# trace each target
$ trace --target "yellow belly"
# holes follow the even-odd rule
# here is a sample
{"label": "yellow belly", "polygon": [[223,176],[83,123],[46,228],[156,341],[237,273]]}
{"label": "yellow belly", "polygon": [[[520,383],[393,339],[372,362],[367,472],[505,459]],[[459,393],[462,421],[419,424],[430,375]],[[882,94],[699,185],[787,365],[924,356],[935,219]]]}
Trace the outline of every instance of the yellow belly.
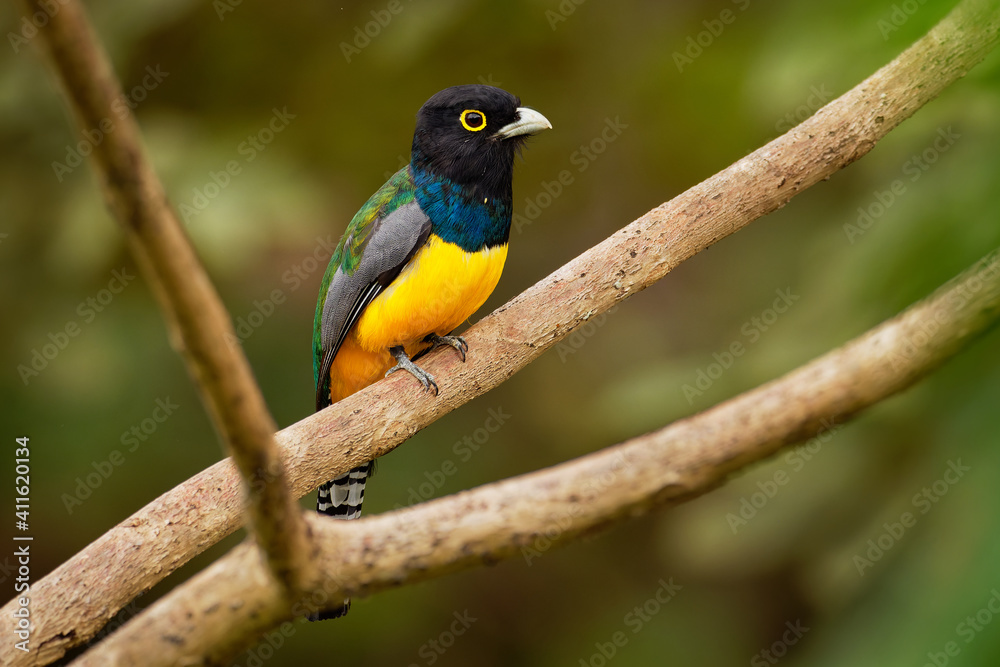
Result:
{"label": "yellow belly", "polygon": [[334,402],[380,379],[395,362],[388,352],[389,347],[403,345],[410,356],[427,346],[421,342],[428,334],[446,335],[471,316],[489,297],[499,280],[507,254],[507,245],[471,253],[432,234],[427,243],[413,258],[389,287],[369,304],[339,351],[331,368],[331,398]]}

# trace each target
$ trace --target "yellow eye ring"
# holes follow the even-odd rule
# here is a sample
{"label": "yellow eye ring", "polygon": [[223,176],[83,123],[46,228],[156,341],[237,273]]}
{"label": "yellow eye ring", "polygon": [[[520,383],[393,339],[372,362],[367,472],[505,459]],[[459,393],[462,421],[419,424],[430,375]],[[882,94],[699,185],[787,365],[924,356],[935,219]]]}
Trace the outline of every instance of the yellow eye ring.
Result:
{"label": "yellow eye ring", "polygon": [[[468,109],[463,111],[460,117],[460,121],[465,129],[475,132],[485,129],[487,122],[485,114],[481,111],[476,109]],[[468,117],[472,115],[472,119]],[[471,119],[472,124],[469,123]]]}

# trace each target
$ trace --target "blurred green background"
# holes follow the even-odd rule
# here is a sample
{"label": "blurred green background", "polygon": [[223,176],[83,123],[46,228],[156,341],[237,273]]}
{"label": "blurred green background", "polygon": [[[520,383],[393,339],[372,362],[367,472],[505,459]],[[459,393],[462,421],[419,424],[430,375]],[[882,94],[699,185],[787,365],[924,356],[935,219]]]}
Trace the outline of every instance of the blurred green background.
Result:
{"label": "blurred green background", "polygon": [[[433,92],[450,85],[477,81],[499,84],[548,116],[555,128],[532,140],[515,174],[515,212],[533,221],[514,230],[505,277],[477,319],[630,221],[775,137],[888,62],[948,12],[952,2],[756,2],[441,1],[283,4],[149,0],[141,3],[91,2],[89,8],[142,126],[149,151],[190,234],[234,319],[246,323],[244,347],[279,426],[307,417],[313,400],[310,340],[314,304],[326,251],[364,200],[408,157],[415,111]],[[801,455],[780,456],[693,503],[630,522],[587,542],[359,600],[346,619],[321,624],[295,623],[235,661],[239,665],[593,665],[711,664],[862,665],[996,665],[1000,659],[1000,563],[1000,339],[994,331],[917,387],[878,406]],[[647,431],[779,376],[888,318],[1000,245],[1000,54],[995,53],[855,164],[692,260],[488,394],[445,417],[385,458],[367,490],[367,515],[550,465]],[[0,399],[8,457],[15,434],[32,437],[33,577],[40,577],[143,505],[220,458],[220,447],[141,276],[116,293],[115,271],[137,275],[121,234],[103,207],[90,166],[60,169],[81,139],[35,46],[9,40],[22,27],[12,3],[2,3],[0,25],[8,43],[0,51],[0,290],[5,313],[0,335]],[[237,534],[136,601],[140,609],[237,543]],[[452,446],[485,425],[492,409],[510,416],[477,452],[460,455]],[[65,344],[37,375],[22,374],[35,352]],[[280,132],[251,145],[278,109],[289,114]],[[736,341],[746,348],[720,375],[711,365]],[[566,168],[574,180],[554,199],[539,195]],[[847,234],[861,209],[873,216],[862,234]],[[709,372],[718,376],[698,395],[684,389]],[[779,291],[791,297],[786,313],[770,312]],[[663,581],[682,587],[662,605]],[[904,511],[916,524],[893,536]],[[13,592],[10,571],[3,569],[5,599]],[[438,483],[449,460],[458,470]],[[71,321],[78,335],[59,337]],[[236,176],[219,176],[234,161]]]}

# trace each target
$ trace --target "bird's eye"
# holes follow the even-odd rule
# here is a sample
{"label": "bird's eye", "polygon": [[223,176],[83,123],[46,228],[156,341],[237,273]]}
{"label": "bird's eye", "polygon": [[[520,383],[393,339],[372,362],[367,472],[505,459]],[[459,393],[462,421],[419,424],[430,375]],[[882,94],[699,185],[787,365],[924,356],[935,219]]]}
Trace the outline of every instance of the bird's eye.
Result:
{"label": "bird's eye", "polygon": [[463,111],[460,117],[460,121],[465,128],[470,131],[475,132],[482,130],[486,127],[487,121],[484,113],[478,110],[472,109],[468,109]]}

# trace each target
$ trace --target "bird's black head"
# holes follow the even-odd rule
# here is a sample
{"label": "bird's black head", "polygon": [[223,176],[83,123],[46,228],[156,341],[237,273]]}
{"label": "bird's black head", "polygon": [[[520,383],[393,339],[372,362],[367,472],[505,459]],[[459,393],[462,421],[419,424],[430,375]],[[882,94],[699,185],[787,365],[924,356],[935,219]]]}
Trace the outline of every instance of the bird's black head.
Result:
{"label": "bird's black head", "polygon": [[536,111],[520,106],[520,100],[506,91],[488,85],[462,85],[444,89],[433,96],[419,109],[413,143],[412,162],[415,167],[449,179],[458,184],[469,187],[478,194],[509,196],[514,158],[518,148],[527,137],[551,126],[547,119]]}

